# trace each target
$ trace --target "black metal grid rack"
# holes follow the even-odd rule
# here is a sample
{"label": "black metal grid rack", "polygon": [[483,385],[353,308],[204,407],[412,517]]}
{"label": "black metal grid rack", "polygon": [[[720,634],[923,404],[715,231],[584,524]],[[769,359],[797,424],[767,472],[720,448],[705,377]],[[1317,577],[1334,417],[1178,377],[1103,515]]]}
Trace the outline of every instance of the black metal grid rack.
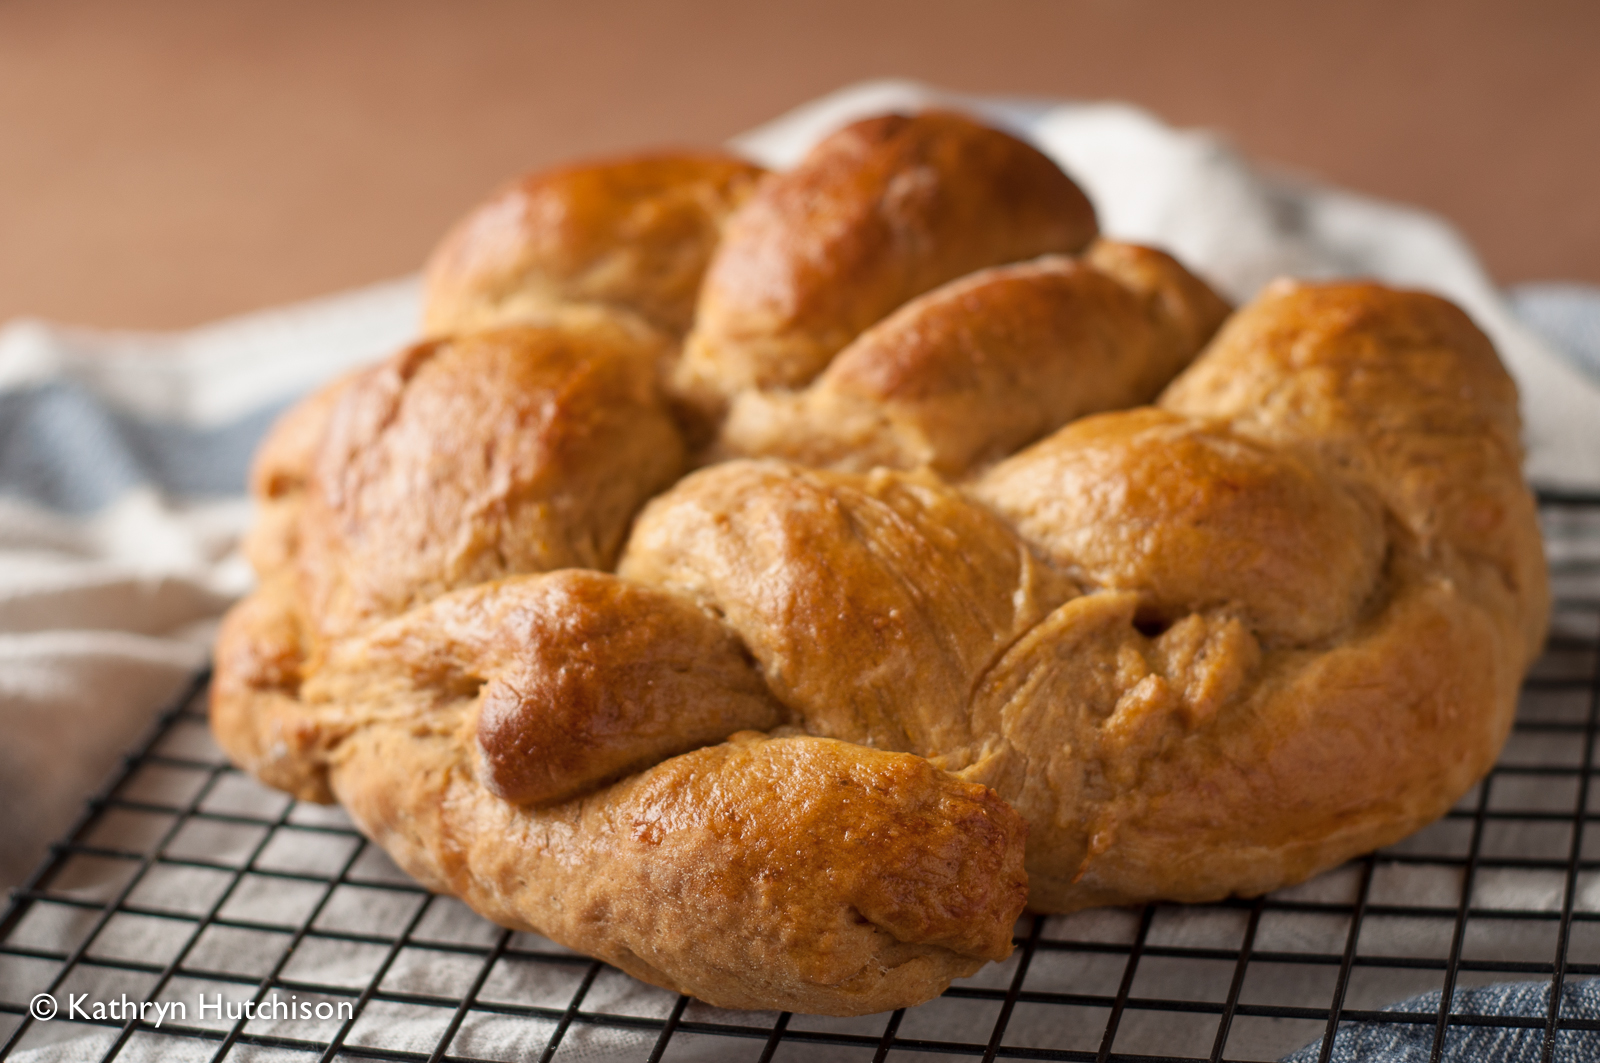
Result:
{"label": "black metal grid rack", "polygon": [[[1541,503],[1557,596],[1550,647],[1526,683],[1516,728],[1495,770],[1435,826],[1306,884],[1255,900],[1022,919],[1014,955],[919,1008],[853,1020],[723,1011],[637,984],[605,966],[535,937],[494,928],[448,898],[430,897],[398,871],[338,813],[269,793],[227,764],[205,730],[202,676],[107,785],[0,917],[0,1059],[58,1047],[60,1058],[260,1060],[921,1059],[1177,1060],[1274,1059],[1320,1039],[1324,1061],[1340,1024],[1383,1022],[1422,1031],[1437,1059],[1448,1032],[1505,1026],[1541,1043],[1546,1061],[1563,1038],[1600,1038],[1600,1020],[1561,1013],[1563,993],[1548,992],[1537,1014],[1510,1019],[1475,1013],[1466,989],[1487,983],[1532,982],[1558,990],[1600,973],[1600,786],[1594,787],[1600,721],[1600,497],[1542,495]],[[299,1022],[195,1014],[198,999],[274,999],[347,1005],[330,1019]],[[69,1020],[66,1004],[77,993],[85,1000],[188,1000],[186,1017]],[[1380,1008],[1431,990],[1450,1004],[1401,1014]],[[30,997],[46,990],[62,1009],[49,1023],[28,1016]]]}

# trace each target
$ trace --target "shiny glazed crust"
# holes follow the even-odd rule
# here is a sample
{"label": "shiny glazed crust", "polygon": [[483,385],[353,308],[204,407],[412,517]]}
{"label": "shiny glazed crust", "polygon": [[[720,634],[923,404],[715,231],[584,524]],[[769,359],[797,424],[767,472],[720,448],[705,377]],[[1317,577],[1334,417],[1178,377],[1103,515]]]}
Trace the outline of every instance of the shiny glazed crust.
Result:
{"label": "shiny glazed crust", "polygon": [[680,340],[691,324],[700,281],[729,215],[751,195],[763,170],[749,163],[726,156],[657,154],[536,173],[506,187],[455,225],[428,262],[425,329],[432,336],[471,331],[510,321],[557,320],[579,307],[633,315]]}
{"label": "shiny glazed crust", "polygon": [[304,799],[336,801],[411,874],[507,926],[532,929],[652,982],[723,1006],[855,1014],[911,1005],[1007,953],[1021,911],[1258,894],[1302,879],[1436,819],[1487,770],[1507,733],[1521,675],[1542,641],[1549,593],[1531,499],[1521,479],[1515,391],[1490,346],[1463,313],[1436,297],[1366,284],[1276,285],[1221,326],[1228,307],[1167,254],[1099,240],[1082,194],[1034,149],[954,114],[858,122],[781,176],[707,157],[631,159],[531,178],[462,223],[433,260],[429,316],[437,337],[333,384],[286,416],[260,450],[252,482],[263,516],[248,545],[262,584],[227,616],[217,647],[212,726],[238,764]]}
{"label": "shiny glazed crust", "polygon": [[914,118],[892,115],[855,123],[822,140],[794,170],[768,179],[732,220],[708,267],[687,348],[673,380],[677,393],[705,412],[719,412],[727,400],[745,388],[798,387],[812,380],[847,343],[907,300],[975,270],[1045,254],[1079,252],[1097,232],[1093,209],[1080,189],[1037,149],[955,113],[930,111]]}

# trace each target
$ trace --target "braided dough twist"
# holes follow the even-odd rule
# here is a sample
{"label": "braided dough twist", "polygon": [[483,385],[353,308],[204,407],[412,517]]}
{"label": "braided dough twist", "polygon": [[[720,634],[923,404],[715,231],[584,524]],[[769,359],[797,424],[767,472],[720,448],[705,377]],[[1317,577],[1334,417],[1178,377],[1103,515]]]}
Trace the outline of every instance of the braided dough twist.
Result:
{"label": "braided dough twist", "polygon": [[455,229],[430,264],[429,340],[329,387],[287,415],[261,449],[252,483],[263,515],[247,546],[262,584],[227,617],[217,650],[212,723],[233,758],[266,781],[310,800],[335,800],[412,875],[508,926],[534,930],[650,981],[725,1006],[852,1014],[915,1004],[1008,951],[1020,911],[1261,894],[1398,838],[1441,814],[1488,769],[1507,732],[1521,676],[1543,639],[1548,589],[1531,499],[1521,479],[1515,390],[1487,341],[1461,312],[1438,298],[1368,285],[1275,285],[1212,337],[1228,308],[1169,255],[1094,238],[1093,212],[1074,185],[1031,147],[954,114],[858,122],[781,176],[717,156],[657,156],[552,172],[509,188]]}

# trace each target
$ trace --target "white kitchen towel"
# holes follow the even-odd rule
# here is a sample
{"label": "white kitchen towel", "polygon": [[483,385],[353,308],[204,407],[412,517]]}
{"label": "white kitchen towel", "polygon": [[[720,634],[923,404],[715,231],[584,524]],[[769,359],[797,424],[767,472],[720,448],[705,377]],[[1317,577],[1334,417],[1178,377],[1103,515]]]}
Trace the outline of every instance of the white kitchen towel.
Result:
{"label": "white kitchen towel", "polygon": [[254,445],[279,411],[297,396],[346,367],[381,357],[415,335],[418,285],[409,279],[174,335],[116,334],[18,320],[0,329],[0,736],[0,887],[19,882],[158,708],[171,699],[206,658],[215,620],[252,580],[236,545],[251,516],[243,481]]}
{"label": "white kitchen towel", "polygon": [[[182,333],[159,335],[100,332],[18,320],[0,329],[0,733],[1,883],[18,880],[151,715],[203,660],[215,618],[251,579],[235,548],[250,512],[242,491],[250,450],[278,410],[347,366],[378,358],[415,335],[419,287],[410,279]],[[1493,338],[1522,388],[1530,475],[1540,486],[1600,491],[1600,374],[1600,292],[1574,285],[1519,292],[1515,313],[1453,229],[1431,215],[1257,169],[1214,134],[1172,129],[1146,113],[1122,104],[1055,103],[960,96],[905,82],[874,82],[842,90],[738,139],[734,146],[772,166],[790,165],[818,136],[853,118],[887,110],[950,104],[976,112],[1033,139],[1085,185],[1109,235],[1167,246],[1233,298],[1243,301],[1273,276],[1367,276],[1444,293],[1465,307]],[[1529,328],[1528,321],[1573,349],[1563,353]]]}

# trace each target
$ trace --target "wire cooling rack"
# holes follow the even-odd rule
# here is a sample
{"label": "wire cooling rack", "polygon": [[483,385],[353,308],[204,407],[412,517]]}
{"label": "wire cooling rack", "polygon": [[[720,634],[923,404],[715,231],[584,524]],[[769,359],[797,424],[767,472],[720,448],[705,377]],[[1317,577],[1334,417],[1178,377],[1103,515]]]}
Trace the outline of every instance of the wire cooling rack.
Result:
{"label": "wire cooling rack", "polygon": [[[724,1011],[640,985],[608,967],[533,936],[499,929],[408,881],[335,810],[299,804],[262,788],[227,764],[206,731],[203,675],[123,765],[0,917],[0,1058],[280,1060],[886,1060],[919,1059],[1174,1060],[1275,1059],[1318,1040],[1325,1061],[1340,1023],[1413,1024],[1440,1051],[1448,1030],[1484,1026],[1528,1030],[1550,1059],[1560,1030],[1600,1038],[1600,1022],[1560,1014],[1560,991],[1543,1015],[1509,1018],[1474,1013],[1454,991],[1488,983],[1533,982],[1556,988],[1600,973],[1600,795],[1593,784],[1600,717],[1600,497],[1542,494],[1540,504],[1557,597],[1549,648],[1526,682],[1515,730],[1495,770],[1440,822],[1397,845],[1270,896],[1206,906],[1157,905],[1020,921],[1014,955],[921,1007],[853,1020]],[[187,1000],[186,1016],[68,1014],[68,1001]],[[311,1022],[224,1013],[222,1002],[267,1001],[314,1009]],[[1407,1014],[1379,1009],[1429,990],[1453,1004]],[[50,1022],[30,1016],[30,999],[47,991],[61,1006]]]}

